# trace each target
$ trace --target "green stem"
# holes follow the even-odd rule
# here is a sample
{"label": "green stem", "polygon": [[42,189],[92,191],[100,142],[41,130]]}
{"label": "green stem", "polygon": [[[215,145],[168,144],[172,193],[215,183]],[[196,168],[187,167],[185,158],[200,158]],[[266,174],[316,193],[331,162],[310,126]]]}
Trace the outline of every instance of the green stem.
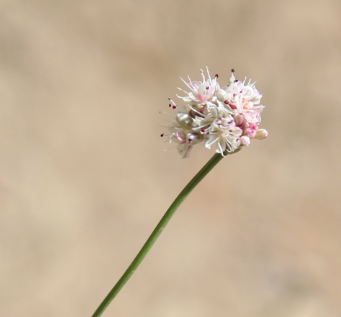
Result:
{"label": "green stem", "polygon": [[[133,261],[119,280],[100,305],[92,316],[93,317],[100,317],[107,307],[119,292],[135,271],[144,258],[155,242],[178,208],[190,193],[200,182],[213,168],[223,157],[220,153],[216,153],[206,164],[195,176],[180,193],[171,205],[150,236],[142,248]],[[234,153],[238,152],[242,148],[238,148]],[[233,153],[224,152],[224,155],[231,154]]]}

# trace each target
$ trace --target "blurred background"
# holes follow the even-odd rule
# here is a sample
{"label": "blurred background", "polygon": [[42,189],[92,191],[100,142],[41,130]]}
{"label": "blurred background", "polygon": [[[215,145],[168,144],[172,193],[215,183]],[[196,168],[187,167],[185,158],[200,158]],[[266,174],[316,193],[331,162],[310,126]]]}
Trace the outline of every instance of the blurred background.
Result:
{"label": "blurred background", "polygon": [[1,0],[0,9],[0,316],[81,317],[91,315],[130,263],[177,194],[214,153],[200,146],[193,149],[190,159],[181,159],[176,150],[163,151],[169,147],[159,135],[165,131],[159,111],[168,109],[168,97],[176,98],[177,86],[185,88],[179,77],[201,80],[200,69],[209,66],[212,74],[218,73],[221,86],[228,82],[233,67],[239,79],[252,78],[263,97],[264,109],[261,126],[269,131],[268,139],[261,141],[254,140],[249,148],[222,161],[195,190],[180,208],[142,264],[103,316],[194,317],[328,317],[341,316],[341,214],[339,145],[341,44],[340,0],[315,1],[301,0],[275,1],[265,0],[161,1]]}

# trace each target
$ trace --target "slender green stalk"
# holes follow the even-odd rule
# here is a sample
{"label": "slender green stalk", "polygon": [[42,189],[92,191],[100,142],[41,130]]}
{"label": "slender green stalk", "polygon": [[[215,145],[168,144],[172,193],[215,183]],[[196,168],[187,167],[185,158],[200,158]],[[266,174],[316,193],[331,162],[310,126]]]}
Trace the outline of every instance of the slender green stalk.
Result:
{"label": "slender green stalk", "polygon": [[[206,164],[195,176],[180,193],[171,205],[150,236],[142,248],[133,261],[119,280],[100,305],[92,316],[93,317],[100,317],[107,307],[119,292],[135,271],[144,258],[155,242],[178,208],[190,193],[200,182],[213,168],[223,157],[220,153],[216,153]],[[230,153],[224,152],[224,156]],[[240,148],[233,153],[239,152]]]}

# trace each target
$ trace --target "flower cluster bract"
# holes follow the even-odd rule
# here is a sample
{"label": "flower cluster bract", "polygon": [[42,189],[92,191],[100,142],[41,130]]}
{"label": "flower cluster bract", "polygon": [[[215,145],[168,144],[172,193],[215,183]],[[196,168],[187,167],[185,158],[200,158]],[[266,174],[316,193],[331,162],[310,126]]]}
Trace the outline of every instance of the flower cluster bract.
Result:
{"label": "flower cluster bract", "polygon": [[190,77],[188,82],[183,80],[187,87],[188,92],[179,88],[186,95],[182,96],[177,96],[185,102],[186,106],[178,107],[173,100],[169,99],[173,103],[169,105],[176,112],[175,121],[168,126],[170,133],[168,134],[169,142],[175,142],[179,153],[184,158],[189,157],[192,147],[197,144],[203,144],[208,148],[214,145],[217,152],[223,155],[225,151],[232,153],[242,146],[249,146],[251,139],[263,139],[267,137],[268,133],[266,130],[258,128],[261,118],[261,113],[264,107],[260,103],[261,95],[256,88],[254,84],[246,83],[235,79],[233,69],[229,84],[221,87],[217,81],[218,74],[212,79],[207,68],[208,78],[206,79],[203,71],[201,71],[203,81],[191,81]]}

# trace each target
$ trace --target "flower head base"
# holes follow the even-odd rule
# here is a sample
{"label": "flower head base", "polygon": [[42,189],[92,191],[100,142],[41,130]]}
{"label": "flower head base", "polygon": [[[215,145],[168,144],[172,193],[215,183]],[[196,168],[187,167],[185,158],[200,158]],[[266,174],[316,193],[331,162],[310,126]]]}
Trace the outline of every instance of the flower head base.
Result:
{"label": "flower head base", "polygon": [[[259,105],[262,96],[255,87],[254,83],[252,84],[239,81],[235,79],[233,69],[229,84],[221,88],[217,80],[218,74],[212,79],[207,67],[208,78],[205,78],[204,72],[201,70],[203,81],[191,81],[190,77],[188,82],[183,80],[189,90],[187,91],[177,88],[184,93],[184,96],[176,96],[185,102],[186,106],[179,108],[173,100],[169,99],[172,103],[168,106],[175,111],[175,121],[168,126],[169,134],[167,135],[170,143],[173,142],[177,143],[178,152],[185,158],[189,157],[191,151],[194,145],[201,144],[208,148],[215,146],[217,152],[223,155],[226,151],[230,153],[234,152],[243,146],[249,146],[251,139],[263,139],[267,137],[268,133],[266,130],[258,128],[261,118],[261,112],[265,106]],[[162,137],[166,134],[161,134]]]}

